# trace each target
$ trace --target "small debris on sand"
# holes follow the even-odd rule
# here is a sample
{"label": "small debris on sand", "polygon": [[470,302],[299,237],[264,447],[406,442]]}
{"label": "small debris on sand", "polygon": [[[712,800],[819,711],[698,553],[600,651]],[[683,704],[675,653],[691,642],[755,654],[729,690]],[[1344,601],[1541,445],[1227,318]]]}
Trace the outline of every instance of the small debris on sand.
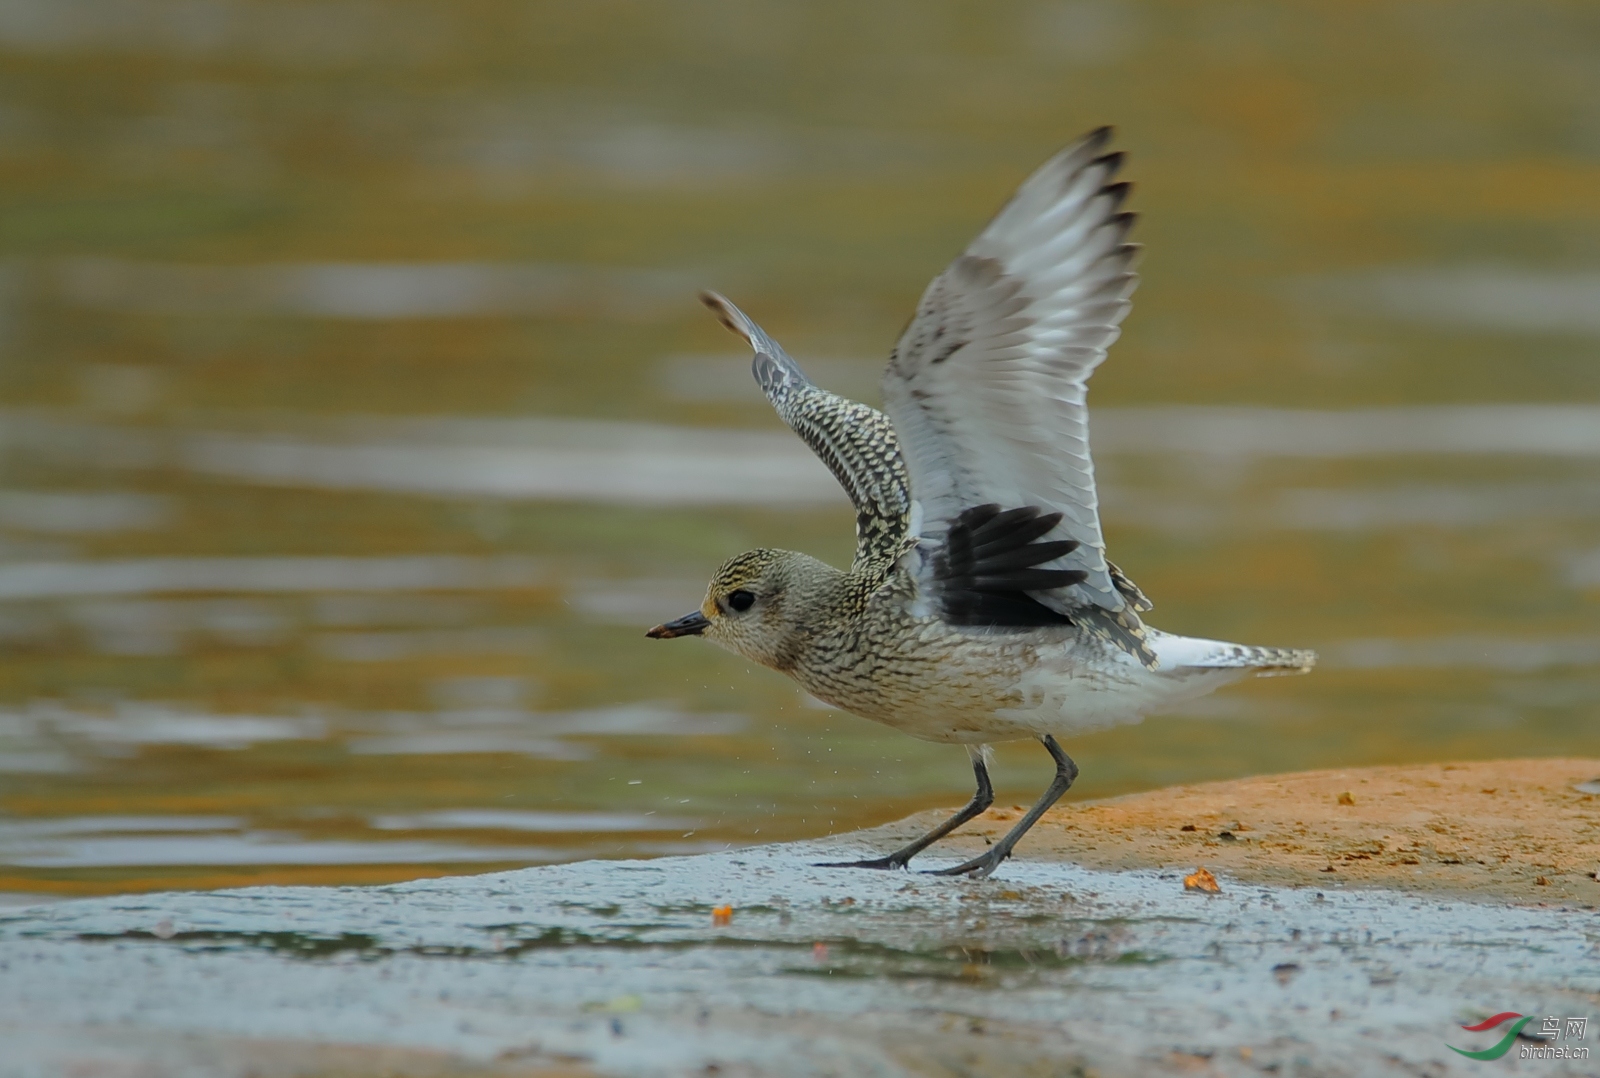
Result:
{"label": "small debris on sand", "polygon": [[1209,893],[1220,893],[1221,889],[1214,875],[1203,866],[1197,868],[1194,873],[1187,875],[1184,879],[1184,887],[1186,891],[1197,891]]}
{"label": "small debris on sand", "polygon": [[[1102,870],[1157,868],[1187,873],[1202,846],[1211,869],[1241,883],[1298,886],[1378,887],[1448,894],[1483,901],[1600,905],[1596,866],[1600,859],[1600,795],[1583,789],[1600,774],[1600,760],[1547,758],[1353,768],[1265,776],[1160,789],[1108,799],[1067,803],[1052,809],[1018,849],[1020,859],[1068,860]],[[949,816],[943,808],[887,826],[881,839],[868,832],[851,836],[867,844],[902,842]],[[1003,831],[985,821],[953,834],[939,848],[948,856],[971,856]],[[1238,840],[1221,839],[1223,829]]]}

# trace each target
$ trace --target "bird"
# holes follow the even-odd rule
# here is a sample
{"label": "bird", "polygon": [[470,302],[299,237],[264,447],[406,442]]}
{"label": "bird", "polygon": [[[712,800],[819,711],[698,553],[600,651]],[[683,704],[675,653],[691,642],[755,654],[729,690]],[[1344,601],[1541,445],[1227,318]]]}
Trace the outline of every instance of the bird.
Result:
{"label": "bird", "polygon": [[891,854],[824,866],[903,870],[914,856],[988,809],[994,797],[989,768],[994,743],[1036,738],[1055,762],[1055,776],[1035,805],[984,853],[937,873],[981,878],[993,873],[1027,832],[1071,786],[1079,770],[1057,739],[1132,721],[1246,676],[1309,672],[1317,658],[1310,650],[1250,646],[1165,633],[1145,623],[1152,602],[1105,553],[1089,441],[1086,387],[1130,311],[1140,247],[1127,241],[1136,216],[1123,208],[1132,185],[1118,179],[1126,155],[1109,149],[1113,130],[1103,126],[1065,147],[1033,173],[963,252],[928,285],[889,358],[882,382],[883,412],[824,390],[755,322],[719,293],[703,292],[700,299],[753,350],[752,373],[779,416],[829,468],[855,506],[856,548],[848,571],[796,551],[762,548],[735,555],[715,571],[700,609],[647,630],[652,639],[696,636],[789,676],[820,701],[924,740],[965,746],[977,785],[970,802],[946,822]]}

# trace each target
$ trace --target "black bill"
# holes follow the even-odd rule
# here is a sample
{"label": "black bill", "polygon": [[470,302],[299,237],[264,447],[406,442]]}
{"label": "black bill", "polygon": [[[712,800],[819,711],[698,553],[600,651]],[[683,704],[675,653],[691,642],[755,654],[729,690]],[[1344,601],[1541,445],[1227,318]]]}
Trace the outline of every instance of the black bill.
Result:
{"label": "black bill", "polygon": [[681,617],[649,629],[646,635],[654,639],[666,639],[689,635],[700,635],[710,624],[709,620],[698,610]]}

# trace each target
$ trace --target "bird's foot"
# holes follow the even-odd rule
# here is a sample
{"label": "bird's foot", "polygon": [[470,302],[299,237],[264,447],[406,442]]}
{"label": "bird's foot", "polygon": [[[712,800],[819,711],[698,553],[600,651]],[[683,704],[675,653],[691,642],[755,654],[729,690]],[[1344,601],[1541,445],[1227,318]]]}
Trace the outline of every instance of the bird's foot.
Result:
{"label": "bird's foot", "polygon": [[950,876],[968,875],[972,878],[985,878],[992,874],[1010,854],[1010,850],[997,846],[983,854],[959,865],[944,869],[927,871],[923,874]]}
{"label": "bird's foot", "polygon": [[906,868],[907,860],[892,856],[848,862],[813,863],[813,867],[845,868],[857,868],[887,870],[897,870]]}

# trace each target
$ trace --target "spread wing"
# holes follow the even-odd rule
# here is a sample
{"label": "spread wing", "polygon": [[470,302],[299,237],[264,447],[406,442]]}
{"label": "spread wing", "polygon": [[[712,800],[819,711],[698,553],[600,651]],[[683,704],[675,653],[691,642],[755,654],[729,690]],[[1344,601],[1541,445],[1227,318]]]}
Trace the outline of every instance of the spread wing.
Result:
{"label": "spread wing", "polygon": [[886,572],[909,546],[910,483],[893,426],[882,412],[818,388],[784,350],[728,299],[708,291],[700,297],[728,328],[745,339],[756,353],[751,366],[756,379],[780,417],[828,467],[850,497],[857,514],[856,569],[874,566]]}
{"label": "spread wing", "polygon": [[[932,552],[922,584],[948,612],[973,606],[972,588],[955,581],[987,580],[989,595],[1004,592],[1071,621],[1089,625],[1153,665],[1137,611],[1148,602],[1105,558],[1088,437],[1086,383],[1119,333],[1137,280],[1132,268],[1138,249],[1124,241],[1135,217],[1120,210],[1130,185],[1113,182],[1123,155],[1104,153],[1111,131],[1103,128],[1062,151],[1034,173],[963,254],[930,284],[891,358],[884,380],[884,401],[905,454],[922,546]],[[995,614],[989,625],[1030,624],[1022,614]],[[948,568],[964,552],[975,568],[963,577]],[[1004,514],[1025,509],[1028,523]],[[986,557],[997,572],[984,571]]]}

